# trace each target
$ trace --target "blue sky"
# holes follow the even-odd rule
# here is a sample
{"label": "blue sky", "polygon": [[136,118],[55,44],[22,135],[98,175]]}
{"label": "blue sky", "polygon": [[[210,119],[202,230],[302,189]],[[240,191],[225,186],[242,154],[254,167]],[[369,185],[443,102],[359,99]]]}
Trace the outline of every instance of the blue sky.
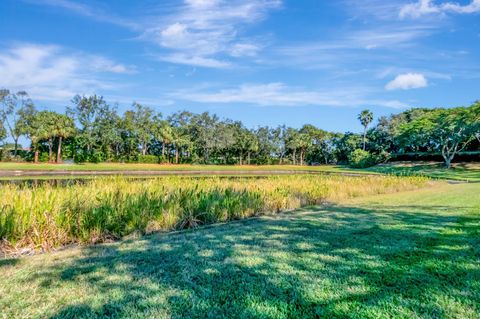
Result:
{"label": "blue sky", "polygon": [[296,127],[309,123],[334,131],[361,131],[355,115],[365,108],[371,109],[377,117],[417,106],[426,107],[467,105],[480,98],[480,0],[451,2],[436,0],[334,0],[183,0],[143,1],[3,0],[0,27],[0,87],[27,91],[39,108],[62,111],[75,94],[101,94],[112,104],[117,103],[122,112],[134,101],[146,104],[165,114],[184,109],[196,112],[211,111],[223,117],[241,120],[249,127],[284,124]]}

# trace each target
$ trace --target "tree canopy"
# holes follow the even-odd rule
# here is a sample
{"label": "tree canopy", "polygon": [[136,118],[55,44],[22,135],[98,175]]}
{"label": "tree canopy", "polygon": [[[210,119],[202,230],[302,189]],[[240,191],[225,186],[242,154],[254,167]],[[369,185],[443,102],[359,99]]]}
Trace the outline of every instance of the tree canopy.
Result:
{"label": "tree canopy", "polygon": [[[391,156],[414,153],[441,154],[447,167],[461,151],[479,152],[480,146],[480,101],[468,107],[424,109],[415,108],[386,117],[380,117],[376,125],[372,125],[375,115],[366,109],[357,116],[363,128],[362,134],[329,132],[308,124],[298,128],[284,126],[248,128],[241,122],[221,118],[208,112],[197,114],[186,111],[177,112],[165,117],[153,108],[137,103],[121,115],[116,107],[108,104],[102,96],[75,96],[64,114],[53,111],[37,111],[32,101],[25,92],[12,93],[7,90],[0,90],[0,140],[5,140],[7,133],[14,142],[15,156],[19,138],[23,135],[30,140],[34,161],[39,161],[39,154],[45,154],[44,160],[60,162],[65,156],[79,162],[119,161],[126,162],[140,161],[174,163],[243,164],[310,164],[347,163],[356,149],[363,149],[374,158],[383,160]],[[52,153],[55,148],[57,153],[55,160]]]}

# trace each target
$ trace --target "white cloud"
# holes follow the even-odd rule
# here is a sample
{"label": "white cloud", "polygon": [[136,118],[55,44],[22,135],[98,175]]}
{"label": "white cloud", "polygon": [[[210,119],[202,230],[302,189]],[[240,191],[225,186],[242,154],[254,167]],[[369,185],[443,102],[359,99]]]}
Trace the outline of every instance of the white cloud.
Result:
{"label": "white cloud", "polygon": [[94,6],[90,6],[73,1],[69,0],[24,0],[22,1],[34,4],[50,6],[56,8],[60,8],[68,10],[74,13],[100,22],[104,22],[136,30],[140,28],[139,24],[127,19],[113,15],[112,13],[105,10],[101,10],[98,1]]}
{"label": "white cloud", "polygon": [[208,7],[212,7],[219,4],[220,2],[220,0],[186,0],[186,3],[194,7],[204,7],[202,8]]}
{"label": "white cloud", "polygon": [[395,79],[388,83],[385,87],[388,90],[397,90],[401,89],[404,90],[420,88],[427,87],[429,83],[423,74],[415,73],[407,73],[398,75]]}
{"label": "white cloud", "polygon": [[63,100],[72,98],[76,94],[93,92],[98,89],[112,89],[113,85],[106,81],[100,80],[100,73],[125,73],[132,72],[132,69],[124,65],[116,63],[107,58],[95,55],[90,55],[82,53],[72,53],[58,46],[50,45],[19,44],[0,52],[0,86],[14,91],[19,90],[25,90],[33,97],[46,100]]}
{"label": "white cloud", "polygon": [[465,14],[477,13],[480,12],[480,0],[472,0],[468,5],[463,5],[456,3],[450,2],[446,2],[439,4],[435,4],[435,0],[418,0],[417,2],[408,4],[403,6],[400,10],[399,15],[400,18],[408,18],[406,17],[417,18],[431,14],[442,14],[450,12],[454,13]]}
{"label": "white cloud", "polygon": [[173,53],[173,54],[161,56],[157,56],[158,59],[168,62],[176,64],[181,64],[193,66],[212,68],[226,68],[232,65],[229,62],[200,56],[191,56],[186,54],[180,53]]}
{"label": "white cloud", "polygon": [[230,1],[214,0],[186,0],[184,5],[177,7],[174,13],[163,18],[161,23],[155,23],[145,28],[142,38],[154,42],[168,52],[158,55],[159,59],[174,63],[188,64],[196,66],[211,67],[227,67],[232,64],[224,60],[229,57],[237,57],[254,56],[262,48],[241,36],[242,31],[245,26],[262,20],[270,9],[279,8],[282,0],[234,0]]}
{"label": "white cloud", "polygon": [[248,43],[239,43],[232,45],[232,46],[230,50],[230,54],[235,57],[250,56],[255,56],[261,49],[261,47],[254,44]]}
{"label": "white cloud", "polygon": [[375,105],[393,108],[404,108],[408,106],[396,100],[381,100],[368,98],[366,90],[362,88],[346,88],[339,90],[317,91],[307,90],[300,88],[290,87],[282,83],[275,82],[264,84],[245,84],[238,87],[226,89],[222,89],[215,91],[205,92],[205,88],[198,90],[193,89],[178,91],[172,94],[173,98],[201,103],[219,103],[223,104],[234,103],[242,103],[263,106],[304,106],[308,105],[323,106],[333,106],[337,107],[348,106],[362,106]]}

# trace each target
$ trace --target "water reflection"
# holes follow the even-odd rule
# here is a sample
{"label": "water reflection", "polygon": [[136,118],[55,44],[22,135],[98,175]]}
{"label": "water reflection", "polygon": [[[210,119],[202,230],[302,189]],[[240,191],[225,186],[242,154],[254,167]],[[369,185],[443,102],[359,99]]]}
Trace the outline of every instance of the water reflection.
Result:
{"label": "water reflection", "polygon": [[[84,185],[98,178],[109,178],[105,176],[73,176],[67,178],[63,177],[41,178],[4,179],[0,180],[0,185],[16,185],[28,188],[34,188],[43,186],[60,187],[66,187],[74,185]],[[244,176],[246,175],[238,176],[239,175],[205,176],[193,175],[191,176],[179,176],[179,178],[190,178],[207,179],[211,178],[232,180],[237,179],[264,179],[270,177],[266,175],[256,175]],[[157,179],[161,179],[170,176],[145,176],[141,177],[137,176],[131,177],[122,176],[122,178],[127,178],[133,181]]]}

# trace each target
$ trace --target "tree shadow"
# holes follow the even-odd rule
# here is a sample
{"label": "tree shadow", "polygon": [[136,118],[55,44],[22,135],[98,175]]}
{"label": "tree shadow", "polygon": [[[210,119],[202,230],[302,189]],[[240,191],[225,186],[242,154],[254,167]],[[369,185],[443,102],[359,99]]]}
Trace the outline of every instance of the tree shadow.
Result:
{"label": "tree shadow", "polygon": [[24,279],[29,282],[38,282],[41,289],[54,289],[67,283],[87,286],[90,295],[76,301],[72,300],[49,318],[87,318],[180,317],[191,318],[220,317],[267,318],[358,317],[452,317],[478,313],[480,301],[478,290],[480,283],[480,255],[479,216],[452,215],[442,211],[431,214],[431,207],[405,206],[399,211],[378,208],[366,209],[354,207],[333,206],[326,208],[311,207],[293,212],[167,235],[157,234],[113,244],[85,247],[81,257],[64,264],[61,268],[45,267]]}

